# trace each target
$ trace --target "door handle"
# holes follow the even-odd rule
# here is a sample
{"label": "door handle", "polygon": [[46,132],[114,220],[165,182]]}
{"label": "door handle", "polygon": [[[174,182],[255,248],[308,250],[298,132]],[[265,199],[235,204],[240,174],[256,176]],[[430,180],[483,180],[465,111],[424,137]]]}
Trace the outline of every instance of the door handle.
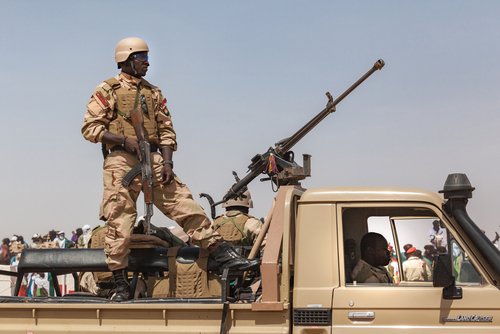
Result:
{"label": "door handle", "polygon": [[375,312],[371,311],[366,311],[368,312],[349,312],[348,314],[348,318],[352,320],[356,320],[359,321],[361,320],[366,321],[370,321],[374,319],[375,319]]}

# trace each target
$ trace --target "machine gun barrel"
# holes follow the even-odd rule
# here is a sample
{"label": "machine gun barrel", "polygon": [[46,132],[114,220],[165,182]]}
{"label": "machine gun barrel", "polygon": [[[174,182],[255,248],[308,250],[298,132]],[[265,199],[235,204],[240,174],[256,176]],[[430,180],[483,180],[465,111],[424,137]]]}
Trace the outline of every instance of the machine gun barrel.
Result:
{"label": "machine gun barrel", "polygon": [[379,59],[374,63],[373,67],[341,94],[338,98],[334,100],[328,91],[326,94],[329,100],[326,107],[312,119],[291,136],[277,143],[276,148],[276,153],[280,155],[288,151],[308,133],[318,124],[331,113],[335,111],[335,106],[339,103],[377,70],[381,70],[385,64],[383,60]]}

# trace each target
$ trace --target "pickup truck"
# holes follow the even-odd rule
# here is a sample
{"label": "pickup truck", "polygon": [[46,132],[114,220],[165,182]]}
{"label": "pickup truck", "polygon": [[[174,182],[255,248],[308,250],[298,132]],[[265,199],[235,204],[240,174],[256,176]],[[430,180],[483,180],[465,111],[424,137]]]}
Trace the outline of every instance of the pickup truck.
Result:
{"label": "pickup truck", "polygon": [[[325,188],[305,190],[299,186],[280,186],[255,247],[259,247],[266,234],[259,274],[261,286],[254,300],[243,300],[223,286],[233,279],[225,270],[220,295],[213,298],[156,298],[148,296],[121,303],[111,302],[106,299],[78,294],[44,298],[4,297],[0,298],[0,334],[91,333],[291,333],[309,334],[332,333],[500,333],[500,253],[468,216],[466,206],[474,189],[464,174],[450,174],[440,194],[416,189],[372,188]],[[386,238],[392,251],[391,271],[394,283],[365,283],[352,280],[352,269],[360,259],[360,241],[367,232],[378,232]],[[405,272],[405,248],[408,243],[420,250],[431,243],[438,251],[431,260],[432,273],[425,280],[411,281]],[[434,221],[438,221],[441,235],[439,246],[431,235]],[[56,270],[60,263],[55,263],[45,271]]]}

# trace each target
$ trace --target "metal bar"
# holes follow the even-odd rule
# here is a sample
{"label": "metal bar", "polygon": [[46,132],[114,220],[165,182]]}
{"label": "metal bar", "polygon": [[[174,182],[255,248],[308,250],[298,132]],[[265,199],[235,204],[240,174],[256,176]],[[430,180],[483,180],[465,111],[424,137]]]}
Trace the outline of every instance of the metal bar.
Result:
{"label": "metal bar", "polygon": [[278,210],[274,210],[268,233],[261,266],[262,282],[262,302],[279,302],[279,260],[283,236],[284,214],[283,209],[288,187],[281,187],[278,191],[276,198],[276,202],[275,206]]}
{"label": "metal bar", "polygon": [[258,236],[252,248],[248,257],[249,260],[254,259],[259,251],[263,241],[266,235],[269,228],[275,206],[275,200],[273,200],[273,203],[265,219],[264,223]]}

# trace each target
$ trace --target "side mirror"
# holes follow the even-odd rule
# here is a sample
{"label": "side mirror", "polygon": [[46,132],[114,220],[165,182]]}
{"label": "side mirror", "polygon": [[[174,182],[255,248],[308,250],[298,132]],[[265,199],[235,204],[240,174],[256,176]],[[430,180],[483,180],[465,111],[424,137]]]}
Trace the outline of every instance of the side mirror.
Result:
{"label": "side mirror", "polygon": [[443,287],[443,299],[461,299],[463,296],[461,287],[456,287],[455,283],[455,279],[452,272],[451,258],[449,254],[439,254],[435,260],[434,266],[433,279],[433,287]]}
{"label": "side mirror", "polygon": [[439,254],[435,259],[433,267],[434,272],[433,273],[433,287],[446,287],[451,286],[454,282],[454,278],[452,273],[451,258],[449,254]]}

